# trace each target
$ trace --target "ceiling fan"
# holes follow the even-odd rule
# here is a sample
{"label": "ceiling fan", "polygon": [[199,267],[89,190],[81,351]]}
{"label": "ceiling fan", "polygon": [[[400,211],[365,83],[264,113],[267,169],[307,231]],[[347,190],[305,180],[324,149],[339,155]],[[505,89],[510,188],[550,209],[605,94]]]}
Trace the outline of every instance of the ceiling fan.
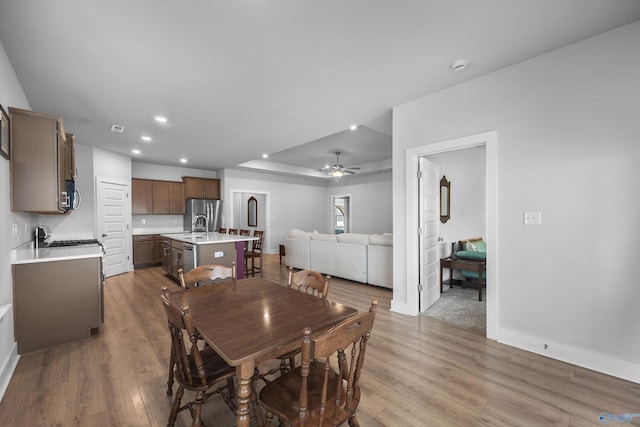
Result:
{"label": "ceiling fan", "polygon": [[341,165],[339,159],[340,151],[336,151],[336,164],[331,165],[329,166],[325,166],[322,170],[329,170],[329,176],[334,178],[337,183],[344,175],[348,175],[355,174],[355,170],[360,169],[359,167],[345,167]]}

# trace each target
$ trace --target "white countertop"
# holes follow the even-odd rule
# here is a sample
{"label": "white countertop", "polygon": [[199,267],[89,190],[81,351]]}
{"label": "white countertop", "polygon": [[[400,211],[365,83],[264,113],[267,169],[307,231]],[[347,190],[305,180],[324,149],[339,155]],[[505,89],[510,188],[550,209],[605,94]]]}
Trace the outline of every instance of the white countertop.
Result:
{"label": "white countertop", "polygon": [[97,245],[88,245],[65,247],[42,248],[36,249],[31,245],[24,245],[11,251],[11,264],[22,264],[42,262],[60,261],[65,260],[89,258],[98,257],[102,257],[103,253],[102,248]]}
{"label": "white countertop", "polygon": [[244,241],[254,241],[260,239],[257,237],[233,235],[215,232],[204,233],[204,232],[193,233],[187,232],[183,232],[181,233],[176,233],[162,234],[161,237],[169,238],[175,240],[198,245],[205,244],[211,244]]}
{"label": "white countertop", "polygon": [[180,233],[184,233],[184,230],[182,226],[178,227],[159,227],[137,228],[132,228],[132,235],[146,235],[159,234]]}

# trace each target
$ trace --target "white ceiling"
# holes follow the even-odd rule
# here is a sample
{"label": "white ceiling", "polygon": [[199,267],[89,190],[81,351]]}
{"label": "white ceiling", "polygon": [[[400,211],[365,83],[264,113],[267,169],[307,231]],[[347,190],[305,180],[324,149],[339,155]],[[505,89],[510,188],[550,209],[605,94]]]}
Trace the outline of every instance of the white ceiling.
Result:
{"label": "white ceiling", "polygon": [[[253,0],[133,0],[1,0],[0,5],[0,38],[33,110],[63,116],[66,130],[76,134],[78,142],[133,156],[136,161],[178,166],[180,156],[188,159],[187,167],[215,170],[239,165],[322,176],[316,169],[335,161],[335,151],[342,151],[340,162],[346,166],[362,166],[362,172],[390,168],[392,107],[640,19],[640,0]],[[456,59],[466,59],[470,66],[463,73],[453,73],[447,68]],[[163,126],[152,120],[155,115],[168,116],[169,122]],[[110,132],[113,123],[126,127],[123,134]],[[153,142],[142,142],[139,136],[151,135]],[[142,150],[140,155],[130,154],[133,147]],[[361,125],[356,131],[347,130],[351,124]],[[270,154],[268,161],[261,160],[262,153]]]}

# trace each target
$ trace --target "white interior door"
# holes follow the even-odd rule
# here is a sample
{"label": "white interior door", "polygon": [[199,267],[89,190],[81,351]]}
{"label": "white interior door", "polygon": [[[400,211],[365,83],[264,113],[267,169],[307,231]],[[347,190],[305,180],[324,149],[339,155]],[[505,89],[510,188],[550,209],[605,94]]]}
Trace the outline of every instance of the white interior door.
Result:
{"label": "white interior door", "polygon": [[439,263],[438,246],[439,224],[439,176],[440,170],[439,165],[423,157],[419,157],[419,221],[420,227],[419,250],[420,258],[419,263],[420,267],[419,306],[419,311],[423,312],[440,297],[439,286]]}
{"label": "white interior door", "polygon": [[124,273],[130,270],[130,233],[129,229],[130,213],[130,205],[128,197],[130,184],[102,178],[97,178],[97,221],[97,235],[105,249],[105,255],[104,272],[106,277]]}

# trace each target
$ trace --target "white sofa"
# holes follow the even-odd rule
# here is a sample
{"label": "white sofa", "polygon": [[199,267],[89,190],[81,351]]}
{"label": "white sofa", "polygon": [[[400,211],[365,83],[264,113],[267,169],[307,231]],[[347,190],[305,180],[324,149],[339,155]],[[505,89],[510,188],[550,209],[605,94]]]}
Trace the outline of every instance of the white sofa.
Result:
{"label": "white sofa", "polygon": [[287,265],[299,269],[309,269],[333,276],[387,288],[393,288],[392,259],[392,236],[388,234],[383,235],[375,234],[371,235],[351,233],[337,234],[326,234],[292,229],[284,242]]}

